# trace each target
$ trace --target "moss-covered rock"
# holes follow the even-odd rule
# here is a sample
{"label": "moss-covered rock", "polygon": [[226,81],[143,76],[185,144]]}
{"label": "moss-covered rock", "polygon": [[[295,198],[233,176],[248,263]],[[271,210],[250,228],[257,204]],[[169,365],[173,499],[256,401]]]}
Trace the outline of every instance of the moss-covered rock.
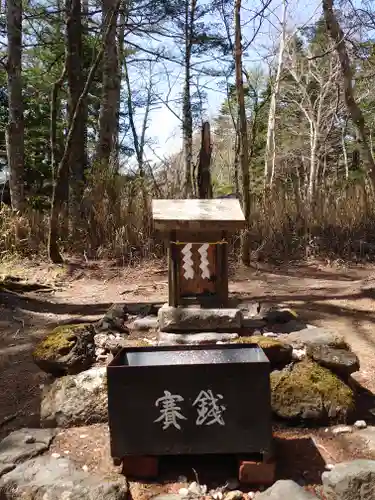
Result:
{"label": "moss-covered rock", "polygon": [[315,421],[323,423],[328,421],[345,422],[348,416],[354,408],[354,395],[351,389],[333,373],[314,362],[308,360],[296,364],[289,368],[271,373],[272,408],[274,413],[281,418]]}
{"label": "moss-covered rock", "polygon": [[35,363],[44,371],[57,377],[69,374],[76,374],[89,368],[95,362],[95,348],[94,339],[95,331],[93,325],[89,324],[76,324],[74,325],[62,325],[56,328],[44,339],[36,346],[33,352],[33,358]]}
{"label": "moss-covered rock", "polygon": [[259,335],[250,336],[240,337],[233,342],[238,343],[255,343],[259,345],[263,350],[270,362],[272,369],[277,368],[282,368],[288,364],[292,361],[292,347],[274,338]]}

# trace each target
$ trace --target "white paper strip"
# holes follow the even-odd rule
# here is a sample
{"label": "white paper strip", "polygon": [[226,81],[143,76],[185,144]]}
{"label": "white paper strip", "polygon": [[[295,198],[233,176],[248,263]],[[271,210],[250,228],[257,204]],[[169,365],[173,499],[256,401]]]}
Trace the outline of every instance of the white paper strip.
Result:
{"label": "white paper strip", "polygon": [[200,253],[201,259],[200,269],[202,270],[201,275],[203,279],[207,279],[210,278],[209,266],[208,255],[208,251],[209,245],[210,244],[206,243],[199,248],[198,252]]}
{"label": "white paper strip", "polygon": [[193,279],[194,277],[194,273],[192,255],[191,248],[192,250],[192,245],[193,244],[189,243],[184,246],[182,250],[183,258],[183,263],[184,275],[185,279]]}

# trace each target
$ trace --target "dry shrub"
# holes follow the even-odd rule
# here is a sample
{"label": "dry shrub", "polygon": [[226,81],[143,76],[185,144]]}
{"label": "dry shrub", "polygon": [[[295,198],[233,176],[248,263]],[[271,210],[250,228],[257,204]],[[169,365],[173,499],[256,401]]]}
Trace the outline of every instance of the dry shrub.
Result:
{"label": "dry shrub", "polygon": [[86,253],[89,258],[116,258],[124,263],[133,262],[142,258],[154,255],[158,250],[151,237],[151,198],[149,194],[150,188],[145,180],[136,175],[122,176],[117,175],[109,168],[97,166],[89,177],[83,200],[84,221],[81,237],[68,249]]}
{"label": "dry shrub", "polygon": [[[297,198],[295,192],[279,184],[264,203],[262,196],[253,197],[250,223],[252,260],[270,260],[285,261],[303,259],[307,257],[340,258],[353,261],[373,260],[375,256],[375,206],[372,194],[362,183],[345,186],[332,185],[317,194],[311,207]],[[90,259],[115,258],[121,264],[135,263],[142,259],[162,256],[165,249],[152,232],[151,215],[151,201],[153,197],[171,195],[167,185],[163,186],[163,193],[154,189],[153,180],[143,179],[136,175],[118,176],[109,168],[96,167],[91,173],[84,192],[82,204],[82,225],[73,237],[72,232],[59,241],[65,253],[84,255]],[[6,206],[0,209],[0,255],[19,253],[30,256],[46,254],[48,227],[48,214],[29,209],[21,217]],[[234,235],[231,248],[233,257],[238,256],[239,235]],[[174,196],[179,197],[180,193],[176,192]]]}
{"label": "dry shrub", "polygon": [[4,205],[0,205],[0,258],[15,254],[20,254],[24,256],[32,257],[38,255],[45,256],[46,252],[48,229],[48,219],[45,214],[29,208],[25,213],[21,215],[13,210],[9,207]]}
{"label": "dry shrub", "polygon": [[339,189],[335,186],[317,193],[314,202],[311,207],[306,203],[302,203],[296,196],[279,187],[267,200],[265,204],[260,200],[253,205],[250,223],[253,257],[259,260],[284,260],[303,259],[307,257],[316,257],[332,259],[339,258],[346,260],[372,260],[375,256],[375,208],[371,193],[362,184],[355,184]]}

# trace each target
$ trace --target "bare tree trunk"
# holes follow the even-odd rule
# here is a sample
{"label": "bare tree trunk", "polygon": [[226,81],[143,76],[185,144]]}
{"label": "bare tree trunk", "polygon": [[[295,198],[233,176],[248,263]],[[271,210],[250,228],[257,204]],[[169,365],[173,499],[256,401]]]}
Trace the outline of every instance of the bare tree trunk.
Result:
{"label": "bare tree trunk", "polygon": [[316,184],[317,168],[317,151],[318,139],[317,135],[318,133],[317,129],[319,124],[314,124],[311,119],[310,124],[310,169],[309,174],[308,189],[307,193],[308,201],[311,204],[314,198],[315,188]]}
{"label": "bare tree trunk", "polygon": [[[83,32],[82,19],[81,0],[66,0],[66,64],[68,84],[68,128],[70,127],[77,104],[84,88],[83,61],[83,51],[82,36]],[[81,221],[81,204],[84,186],[84,174],[86,166],[86,105],[84,101],[78,112],[68,160],[69,168],[68,191],[73,234],[76,232]],[[66,204],[69,200],[64,200]]]}
{"label": "bare tree trunk", "polygon": [[202,126],[201,137],[201,145],[199,157],[198,172],[197,178],[198,190],[198,195],[200,199],[209,199],[213,196],[212,189],[210,168],[212,148],[211,139],[210,126],[209,122],[205,122]]}
{"label": "bare tree trunk", "polygon": [[9,119],[6,132],[6,138],[7,156],[10,175],[9,180],[12,208],[22,211],[25,205],[24,188],[24,112],[22,88],[22,22],[23,12],[21,0],[8,0],[7,5],[7,40],[8,48],[7,69],[8,93]]}
{"label": "bare tree trunk", "polygon": [[234,154],[235,152],[234,159],[234,177],[235,191],[237,196],[239,196],[240,192],[239,181],[239,165],[240,161],[241,143],[239,133],[239,117],[237,117],[235,129],[235,142],[234,147],[235,149]]}
{"label": "bare tree trunk", "polygon": [[143,205],[143,227],[147,230],[149,226],[149,215],[148,195],[145,182],[144,155],[144,150],[146,139],[146,133],[148,125],[152,98],[152,69],[150,64],[149,74],[150,76],[147,91],[146,102],[141,132],[139,136],[135,124],[132,94],[132,90],[129,77],[126,59],[123,59],[125,81],[127,92],[127,103],[129,122],[133,137],[133,142],[137,160],[140,179],[141,179],[141,186]]}
{"label": "bare tree trunk", "polygon": [[64,262],[59,250],[58,240],[59,234],[59,216],[62,208],[61,189],[66,173],[69,168],[69,157],[72,143],[75,131],[76,122],[93,80],[98,67],[103,57],[105,44],[112,24],[113,17],[117,15],[120,1],[118,0],[116,5],[110,16],[108,16],[106,20],[108,24],[105,30],[104,41],[89,72],[83,91],[78,100],[71,122],[68,132],[65,144],[64,152],[56,172],[56,177],[53,188],[53,192],[51,204],[51,209],[49,233],[48,244],[48,253],[50,260],[54,263],[59,263]]}
{"label": "bare tree trunk", "polygon": [[[275,158],[276,154],[275,147],[275,133],[276,111],[276,107],[279,91],[285,43],[286,33],[287,0],[283,0],[282,29],[282,34],[279,47],[277,69],[274,86],[272,90],[269,112],[267,134],[265,153],[264,180],[265,188],[271,187],[274,178],[275,168]],[[270,156],[272,161],[272,165],[270,170],[269,162]]]}
{"label": "bare tree trunk", "polygon": [[[99,136],[96,154],[96,160],[107,164],[115,155],[115,135],[117,131],[117,121],[120,80],[119,75],[119,60],[117,48],[116,37],[118,12],[116,8],[115,14],[110,18],[112,19],[108,36],[106,40],[104,49],[103,66],[102,93],[99,121]],[[103,10],[103,24],[114,8],[115,0],[102,0]]]}
{"label": "bare tree trunk", "polygon": [[184,59],[185,73],[183,93],[183,122],[182,126],[183,130],[184,172],[185,170],[184,191],[184,197],[187,198],[191,196],[193,191],[192,172],[192,141],[193,129],[191,103],[190,82],[191,84],[191,57],[196,6],[197,0],[191,0],[191,6],[190,4],[190,0],[185,0],[185,57]]}
{"label": "bare tree trunk", "polygon": [[374,188],[375,186],[375,163],[369,143],[369,132],[362,112],[355,99],[353,89],[353,74],[346,46],[344,34],[334,12],[334,5],[333,0],[323,0],[323,12],[328,33],[334,42],[336,51],[339,59],[343,76],[344,88],[344,93],[345,103],[352,120],[358,132],[361,141],[361,145],[368,164],[368,174]]}
{"label": "bare tree trunk", "polygon": [[117,35],[118,43],[117,51],[118,53],[118,72],[119,84],[117,90],[117,100],[116,125],[114,149],[114,162],[116,166],[116,170],[120,169],[119,168],[119,160],[120,138],[120,116],[121,94],[121,83],[123,75],[123,67],[126,62],[125,57],[125,29],[128,17],[127,7],[129,3],[125,0],[123,0],[120,7],[120,16],[118,30],[118,37]]}
{"label": "bare tree trunk", "polygon": [[[239,129],[240,151],[240,160],[242,179],[242,197],[243,209],[247,225],[249,224],[250,214],[250,185],[249,162],[249,149],[248,140],[247,121],[245,105],[243,78],[242,49],[241,16],[241,0],[235,0],[234,14],[235,20],[235,66],[238,110],[239,114]],[[241,239],[241,256],[243,264],[250,265],[250,242],[249,233],[246,227]]]}
{"label": "bare tree trunk", "polygon": [[347,152],[345,139],[347,124],[347,120],[346,120],[341,132],[341,139],[343,155],[344,159],[345,171],[345,177],[348,181],[349,175],[349,170],[348,157]]}

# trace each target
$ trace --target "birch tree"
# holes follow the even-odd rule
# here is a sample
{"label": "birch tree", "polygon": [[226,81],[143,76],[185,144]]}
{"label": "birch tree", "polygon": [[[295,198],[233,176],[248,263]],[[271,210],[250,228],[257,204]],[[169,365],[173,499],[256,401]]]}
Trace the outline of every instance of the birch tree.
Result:
{"label": "birch tree", "polygon": [[275,159],[276,155],[275,140],[276,107],[279,94],[281,76],[282,72],[283,58],[286,41],[286,32],[287,10],[288,4],[287,0],[283,0],[283,6],[281,26],[281,34],[278,52],[278,58],[277,67],[274,84],[272,89],[269,112],[267,133],[265,154],[264,173],[264,178],[265,188],[271,187],[273,182],[275,170]]}
{"label": "birch tree", "polygon": [[[285,55],[285,69],[292,78],[292,82],[286,82],[284,87],[285,97],[288,102],[297,107],[301,116],[306,120],[308,127],[309,161],[307,188],[307,199],[310,204],[313,200],[320,166],[321,146],[325,143],[327,134],[332,129],[333,123],[337,114],[340,101],[340,95],[338,87],[338,65],[335,57],[327,57],[324,62],[309,51],[305,54],[298,49],[296,43],[290,43]],[[298,135],[304,134],[300,120],[297,125]]]}

